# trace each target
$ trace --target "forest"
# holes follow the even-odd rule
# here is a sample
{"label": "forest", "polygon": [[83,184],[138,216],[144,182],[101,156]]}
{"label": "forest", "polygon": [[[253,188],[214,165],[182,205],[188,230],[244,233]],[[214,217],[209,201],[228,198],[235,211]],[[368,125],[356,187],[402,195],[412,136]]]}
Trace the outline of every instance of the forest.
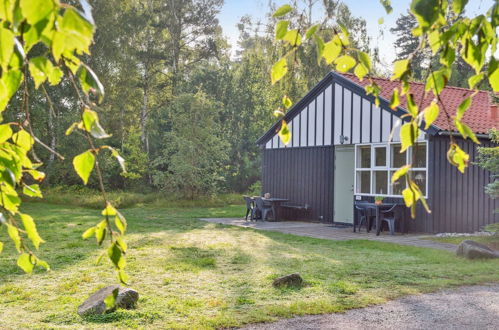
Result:
{"label": "forest", "polygon": [[[99,77],[106,90],[105,101],[98,108],[101,123],[112,136],[105,142],[120,152],[127,162],[127,172],[123,172],[113,159],[101,159],[105,184],[111,189],[144,192],[156,191],[190,199],[225,192],[241,192],[258,189],[260,173],[260,152],[255,142],[276,119],[272,113],[281,105],[282,94],[297,101],[331,69],[316,53],[316,46],[304,44],[296,53],[290,72],[278,86],[270,84],[270,69],[282,52],[282,47],[274,35],[275,18],[271,14],[277,7],[269,2],[267,18],[261,22],[244,15],[238,24],[239,38],[237,45],[228,44],[217,17],[224,3],[220,0],[159,1],[110,0],[92,2],[96,30],[90,56],[83,57]],[[41,169],[47,174],[43,186],[70,186],[82,183],[73,170],[70,160],[84,149],[85,141],[75,133],[65,137],[67,128],[78,118],[77,99],[66,76],[59,85],[36,89],[30,83],[31,118],[35,135],[49,147],[65,157],[66,162],[39,145],[35,145],[35,154],[45,162]],[[289,14],[290,24],[303,31],[319,22],[312,19],[312,10],[318,7],[326,16],[319,21],[326,22],[318,33],[326,40],[340,24],[352,32],[350,37],[355,46],[372,56],[374,73],[387,76],[386,69],[379,65],[378,50],[366,32],[366,21],[353,13],[342,2],[309,0],[300,3],[297,10]],[[417,21],[411,14],[400,16],[391,32],[397,35],[396,49],[398,57],[403,58],[417,47],[417,38],[410,33]],[[461,85],[471,73],[457,60],[450,84]],[[414,60],[422,71],[431,59],[423,54]],[[17,107],[22,100],[14,98],[8,107]],[[90,178],[89,187],[97,188],[96,178]],[[422,72],[413,72],[416,79],[422,77]],[[15,112],[5,112],[15,117]]]}

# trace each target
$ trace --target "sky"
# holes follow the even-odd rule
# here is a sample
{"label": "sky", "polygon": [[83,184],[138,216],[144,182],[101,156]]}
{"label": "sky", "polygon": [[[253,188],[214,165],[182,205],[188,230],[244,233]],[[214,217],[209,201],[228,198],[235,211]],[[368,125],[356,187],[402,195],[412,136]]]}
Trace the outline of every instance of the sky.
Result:
{"label": "sky", "polygon": [[[366,20],[368,33],[374,43],[378,45],[380,52],[380,58],[384,67],[389,68],[392,62],[395,58],[395,50],[393,46],[395,36],[390,33],[390,28],[394,27],[397,17],[406,12],[410,5],[411,0],[392,0],[393,12],[388,16],[378,0],[342,0],[350,9],[353,15],[357,17],[361,17]],[[225,35],[228,39],[234,53],[237,48],[237,43],[239,32],[236,26],[243,15],[250,15],[255,21],[260,20],[265,21],[265,14],[269,11],[268,6],[269,0],[225,0],[225,4],[218,16]],[[470,0],[466,8],[467,15],[474,16],[484,13],[493,5],[494,0]],[[323,17],[321,11],[322,1],[318,0],[314,12],[315,18],[319,19]],[[274,0],[277,6],[292,2],[283,0]],[[384,22],[381,26],[378,23],[379,18],[383,18]]]}

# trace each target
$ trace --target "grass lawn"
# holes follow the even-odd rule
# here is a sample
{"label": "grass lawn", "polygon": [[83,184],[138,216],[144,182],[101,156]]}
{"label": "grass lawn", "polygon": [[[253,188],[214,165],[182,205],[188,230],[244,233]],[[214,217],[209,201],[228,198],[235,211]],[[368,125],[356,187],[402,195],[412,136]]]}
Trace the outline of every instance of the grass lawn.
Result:
{"label": "grass lawn", "polygon": [[[99,220],[99,211],[95,210],[37,203],[26,203],[23,209],[39,220],[39,230],[46,241],[39,254],[51,264],[53,270],[49,272],[39,271],[30,276],[24,274],[16,267],[12,244],[6,244],[5,250],[0,256],[0,328],[117,328],[134,327],[157,328],[211,328],[237,326],[252,322],[268,321],[295,315],[336,312],[383,302],[403,295],[432,291],[445,287],[488,282],[499,282],[499,260],[487,261],[469,261],[457,258],[450,252],[370,241],[332,241],[219,225],[197,221],[197,217],[241,216],[243,206],[230,206],[222,208],[173,208],[143,207],[123,210],[129,221],[129,252],[127,269],[131,279],[130,286],[138,290],[141,296],[137,310],[117,312],[93,318],[80,318],[76,313],[77,306],[98,288],[117,282],[108,262],[95,267],[94,262],[100,251],[92,241],[83,241],[80,237],[82,232]],[[297,271],[305,278],[306,284],[302,289],[274,289],[270,284],[275,277]],[[0,240],[6,242],[6,233],[2,228]]]}
{"label": "grass lawn", "polygon": [[457,245],[461,243],[462,241],[467,240],[472,240],[486,245],[493,249],[498,250],[499,250],[499,235],[494,235],[496,236],[478,236],[456,237],[430,237],[426,238],[428,239],[439,242],[455,244]]}

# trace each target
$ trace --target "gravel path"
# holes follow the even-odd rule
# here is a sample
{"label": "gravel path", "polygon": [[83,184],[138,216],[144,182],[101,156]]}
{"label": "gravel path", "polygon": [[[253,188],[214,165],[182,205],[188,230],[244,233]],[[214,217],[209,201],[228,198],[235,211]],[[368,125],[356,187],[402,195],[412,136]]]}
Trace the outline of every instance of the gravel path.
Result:
{"label": "gravel path", "polygon": [[407,329],[429,329],[433,330],[442,329],[478,329],[482,330],[486,329],[495,330],[499,329],[499,283],[488,286],[473,286],[427,294],[410,296],[372,307],[351,310],[344,313],[308,316],[282,320],[274,323],[250,325],[244,329],[280,329],[287,330],[298,329],[302,330],[311,329]]}

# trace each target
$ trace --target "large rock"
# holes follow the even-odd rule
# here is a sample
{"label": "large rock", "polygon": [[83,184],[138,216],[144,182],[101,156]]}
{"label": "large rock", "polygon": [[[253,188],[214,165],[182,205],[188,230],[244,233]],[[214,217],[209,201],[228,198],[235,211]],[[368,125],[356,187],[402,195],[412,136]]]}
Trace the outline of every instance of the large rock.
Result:
{"label": "large rock", "polygon": [[487,246],[474,241],[469,240],[465,240],[459,245],[456,251],[456,255],[464,257],[468,259],[484,259],[499,258],[499,253],[491,249]]}
{"label": "large rock", "polygon": [[296,273],[283,276],[278,278],[273,281],[273,286],[276,287],[281,287],[285,286],[289,287],[292,286],[297,287],[302,285],[303,284],[303,280],[301,276],[299,274]]}
{"label": "large rock", "polygon": [[[106,287],[99,290],[93,294],[82,304],[78,308],[78,313],[80,316],[91,315],[97,315],[102,314],[113,311],[117,308],[131,309],[135,307],[138,300],[139,296],[138,292],[132,289],[127,288],[123,288],[118,285],[112,285]],[[114,290],[118,289],[118,294],[115,303],[115,307],[111,309],[108,309],[104,301],[108,296],[112,295]]]}

